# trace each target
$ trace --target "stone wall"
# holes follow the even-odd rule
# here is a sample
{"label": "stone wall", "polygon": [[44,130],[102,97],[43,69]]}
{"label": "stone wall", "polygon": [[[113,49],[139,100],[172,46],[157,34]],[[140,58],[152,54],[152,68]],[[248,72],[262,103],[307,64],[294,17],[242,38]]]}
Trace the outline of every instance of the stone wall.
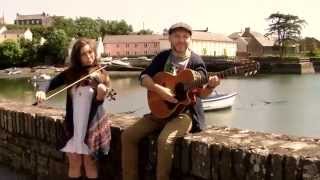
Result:
{"label": "stone wall", "polygon": [[312,62],[275,62],[269,61],[271,62],[265,61],[258,61],[260,64],[260,73],[271,74],[312,74],[316,72],[314,65]]}
{"label": "stone wall", "polygon": [[[265,179],[269,180],[320,179],[320,140],[311,138],[291,137],[284,135],[262,133],[223,127],[212,127],[200,133],[188,135],[178,140],[176,144],[172,180],[221,180],[244,179]],[[17,170],[33,175],[32,179],[60,179],[66,176],[67,168],[67,163],[63,154],[55,149],[55,145],[63,133],[62,126],[64,111],[60,109],[52,109],[27,106],[11,102],[0,102],[0,163]],[[116,180],[121,180],[121,162],[120,157],[121,149],[120,136],[122,131],[138,118],[132,116],[124,115],[112,115],[112,147],[110,153],[99,162],[100,173],[103,179]],[[140,145],[140,160],[141,180],[155,180],[156,152],[156,142],[157,132],[145,138]]]}

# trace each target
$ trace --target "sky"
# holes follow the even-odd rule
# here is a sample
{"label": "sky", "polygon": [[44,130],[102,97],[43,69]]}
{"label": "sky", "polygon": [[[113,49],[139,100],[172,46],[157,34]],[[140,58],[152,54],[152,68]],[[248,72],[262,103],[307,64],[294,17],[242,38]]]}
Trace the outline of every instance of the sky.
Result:
{"label": "sky", "polygon": [[277,12],[296,15],[307,21],[308,24],[303,28],[302,36],[315,37],[320,40],[320,27],[319,14],[316,14],[320,6],[320,0],[223,0],[142,0],[48,0],[0,0],[0,13],[4,15],[7,23],[13,23],[17,13],[24,14],[38,14],[44,12],[54,15],[69,17],[74,18],[82,16],[95,18],[99,17],[106,20],[119,20],[123,19],[133,26],[133,30],[137,31],[143,28],[152,30],[155,32],[161,33],[164,28],[169,28],[173,23],[180,22],[185,22],[191,25],[193,29],[204,29],[208,27],[210,32],[221,33],[226,35],[243,30],[248,26],[252,30],[265,34],[268,26],[266,19],[270,14]]}

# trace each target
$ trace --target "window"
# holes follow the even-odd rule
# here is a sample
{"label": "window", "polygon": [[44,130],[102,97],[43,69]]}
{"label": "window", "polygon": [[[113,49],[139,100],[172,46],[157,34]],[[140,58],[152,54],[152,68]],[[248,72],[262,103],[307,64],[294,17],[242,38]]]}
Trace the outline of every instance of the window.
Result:
{"label": "window", "polygon": [[116,47],[119,48],[119,44],[117,44]]}
{"label": "window", "polygon": [[129,44],[126,44],[127,49],[129,46]]}
{"label": "window", "polygon": [[135,44],[135,47],[138,47],[138,44]]}
{"label": "window", "polygon": [[144,46],[147,47],[148,45],[146,42]]}

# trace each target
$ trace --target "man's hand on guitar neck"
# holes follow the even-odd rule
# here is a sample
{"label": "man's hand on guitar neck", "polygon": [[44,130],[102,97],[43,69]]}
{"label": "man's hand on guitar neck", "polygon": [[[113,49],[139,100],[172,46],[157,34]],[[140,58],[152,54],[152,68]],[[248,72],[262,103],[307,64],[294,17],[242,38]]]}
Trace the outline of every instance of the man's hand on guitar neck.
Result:
{"label": "man's hand on guitar neck", "polygon": [[165,87],[155,83],[154,82],[150,76],[146,75],[144,75],[141,80],[141,85],[145,87],[149,90],[155,92],[160,95],[161,98],[169,102],[173,103],[177,103],[179,101],[173,96],[175,96],[171,89]]}
{"label": "man's hand on guitar neck", "polygon": [[206,97],[211,94],[214,89],[219,85],[220,85],[220,79],[216,76],[210,76],[208,80],[208,82],[205,86],[205,88],[201,91],[200,96],[202,97]]}

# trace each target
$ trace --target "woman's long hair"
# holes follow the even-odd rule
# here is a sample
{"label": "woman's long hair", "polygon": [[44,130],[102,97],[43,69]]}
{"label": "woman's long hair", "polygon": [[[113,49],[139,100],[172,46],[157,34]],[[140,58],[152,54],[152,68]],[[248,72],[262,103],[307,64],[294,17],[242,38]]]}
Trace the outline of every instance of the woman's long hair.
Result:
{"label": "woman's long hair", "polygon": [[[66,79],[71,82],[76,80],[80,78],[88,73],[92,67],[96,67],[98,64],[96,49],[96,44],[95,40],[93,40],[85,38],[81,38],[77,40],[73,46],[71,54],[71,64],[69,68],[68,78]],[[94,50],[95,56],[94,61],[92,65],[90,66],[83,66],[81,60],[81,49],[88,44],[93,52]]]}
{"label": "woman's long hair", "polygon": [[94,51],[95,55],[95,59],[92,65],[93,66],[97,65],[97,59],[96,46],[96,42],[93,40],[85,38],[80,38],[80,39],[76,41],[76,42],[73,46],[71,54],[71,68],[73,68],[77,70],[81,70],[81,69],[86,67],[82,65],[81,60],[81,50],[84,46],[89,45],[90,49]]}

